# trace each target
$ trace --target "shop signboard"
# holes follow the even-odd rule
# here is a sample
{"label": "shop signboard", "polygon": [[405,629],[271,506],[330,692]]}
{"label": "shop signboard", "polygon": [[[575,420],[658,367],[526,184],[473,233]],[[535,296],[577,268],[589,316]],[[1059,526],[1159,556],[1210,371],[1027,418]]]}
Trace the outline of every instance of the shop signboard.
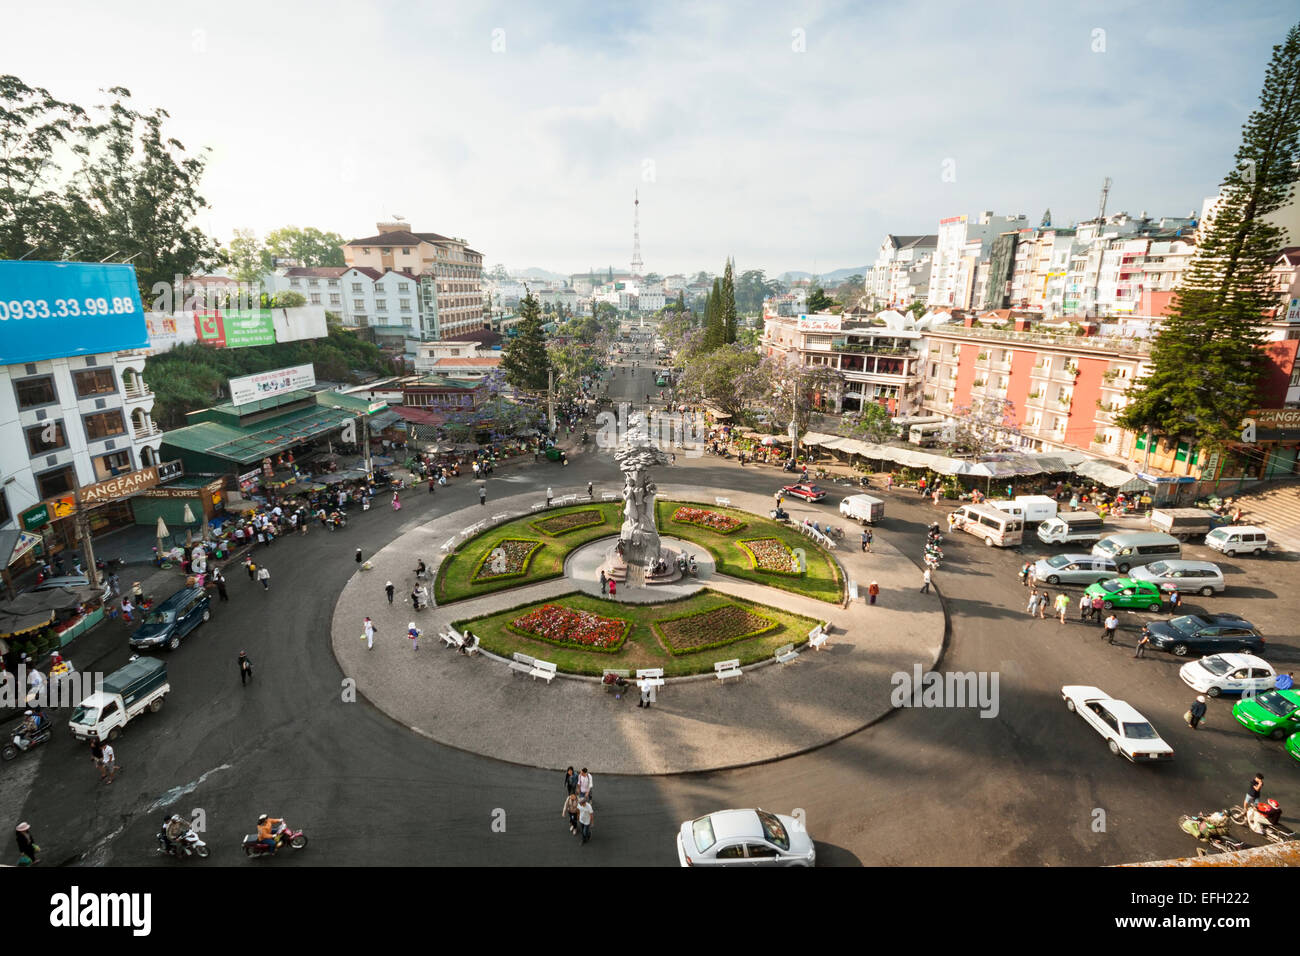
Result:
{"label": "shop signboard", "polygon": [[130,496],[159,484],[159,477],[157,465],[148,467],[87,486],[80,489],[81,504],[88,506],[102,504],[117,499]]}
{"label": "shop signboard", "polygon": [[274,370],[229,380],[232,405],[239,406],[247,404],[275,395],[311,387],[316,384],[313,364],[306,364],[293,367]]}
{"label": "shop signboard", "polygon": [[51,516],[48,506],[43,502],[21,513],[21,522],[24,530],[34,532],[49,523]]}
{"label": "shop signboard", "polygon": [[199,343],[213,348],[239,348],[275,344],[275,330],[271,311],[261,309],[237,310],[208,309],[195,311],[194,318],[196,331]]}
{"label": "shop signboard", "polygon": [[1250,412],[1248,418],[1243,421],[1243,442],[1249,444],[1260,441],[1283,441],[1300,439],[1300,409],[1289,408],[1261,409]]}
{"label": "shop signboard", "polygon": [[140,299],[134,266],[122,264],[26,261],[0,261],[0,353],[6,364],[28,363],[53,358],[148,348],[149,341],[144,309]]}

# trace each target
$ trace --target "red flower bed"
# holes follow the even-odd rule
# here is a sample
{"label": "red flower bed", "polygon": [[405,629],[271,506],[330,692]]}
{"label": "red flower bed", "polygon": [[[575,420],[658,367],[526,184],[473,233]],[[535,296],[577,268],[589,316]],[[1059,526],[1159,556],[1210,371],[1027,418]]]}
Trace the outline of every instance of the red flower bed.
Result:
{"label": "red flower bed", "polygon": [[735,531],[744,526],[744,523],[733,517],[709,510],[689,507],[679,507],[672,516],[672,520],[681,523],[687,523],[708,529],[720,534],[728,534]]}
{"label": "red flower bed", "polygon": [[558,644],[570,644],[582,647],[609,649],[616,648],[621,645],[629,629],[627,621],[602,617],[590,612],[575,610],[561,606],[548,604],[511,622],[510,627],[522,633]]}

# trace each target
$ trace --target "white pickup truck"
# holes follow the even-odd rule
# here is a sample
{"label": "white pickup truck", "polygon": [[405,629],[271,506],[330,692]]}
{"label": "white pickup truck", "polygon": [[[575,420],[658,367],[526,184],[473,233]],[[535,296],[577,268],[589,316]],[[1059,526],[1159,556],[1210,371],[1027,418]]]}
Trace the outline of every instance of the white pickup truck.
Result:
{"label": "white pickup truck", "polygon": [[104,678],[100,689],[89,695],[76,706],[69,723],[70,731],[77,740],[115,740],[125,725],[135,717],[147,711],[155,713],[161,709],[166,695],[170,691],[164,662],[156,658],[140,657]]}
{"label": "white pickup truck", "polygon": [[865,525],[869,523],[874,524],[883,519],[885,505],[883,500],[864,494],[858,494],[845,497],[840,501],[839,510],[841,515],[858,521]]}

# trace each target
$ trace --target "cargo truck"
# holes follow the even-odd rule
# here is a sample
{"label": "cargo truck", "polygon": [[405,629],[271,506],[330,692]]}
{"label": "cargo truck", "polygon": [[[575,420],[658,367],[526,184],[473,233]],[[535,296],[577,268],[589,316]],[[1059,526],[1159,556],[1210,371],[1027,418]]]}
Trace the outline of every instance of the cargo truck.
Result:
{"label": "cargo truck", "polygon": [[77,740],[116,740],[125,724],[146,711],[155,713],[161,710],[166,694],[170,692],[165,663],[155,658],[139,657],[104,678],[101,688],[81,701],[74,710],[68,726]]}

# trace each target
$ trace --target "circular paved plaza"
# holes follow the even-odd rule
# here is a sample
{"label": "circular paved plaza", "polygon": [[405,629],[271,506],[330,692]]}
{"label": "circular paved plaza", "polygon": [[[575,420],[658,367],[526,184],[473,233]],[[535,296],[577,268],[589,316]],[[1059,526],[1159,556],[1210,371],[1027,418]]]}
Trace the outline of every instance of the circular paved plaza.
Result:
{"label": "circular paved plaza", "polygon": [[[331,641],[339,665],[366,699],[397,722],[440,743],[505,761],[552,769],[586,765],[595,773],[658,774],[711,770],[777,759],[816,747],[853,732],[889,713],[892,674],[930,668],[942,653],[945,622],[938,594],[919,594],[920,570],[877,531],[871,553],[860,553],[855,526],[841,521],[847,533],[834,555],[849,582],[857,582],[864,596],[869,581],[879,582],[881,594],[875,607],[858,598],[841,606],[717,573],[702,546],[679,542],[699,557],[699,578],[653,588],[620,588],[617,602],[663,601],[703,588],[830,624],[830,639],[821,651],[803,647],[795,659],[782,665],[768,660],[746,667],[742,676],[719,682],[712,673],[668,680],[651,709],[638,708],[635,689],[616,698],[597,679],[560,675],[548,683],[510,669],[506,660],[484,653],[469,657],[450,649],[437,636],[454,621],[471,619],[580,590],[599,596],[598,568],[613,538],[599,539],[575,550],[566,560],[564,576],[413,612],[408,598],[420,558],[432,568],[448,553],[441,548],[478,522],[495,523],[526,515],[544,498],[523,494],[442,515],[407,531],[369,559],[373,570],[357,571],[340,595],[334,611]],[[759,495],[668,484],[660,486],[660,498],[711,504],[718,495],[730,499],[732,507],[760,515],[770,510],[770,499]],[[828,508],[785,501],[793,520],[828,517]],[[423,630],[419,651],[413,650],[405,634],[411,619]],[[360,637],[366,615],[377,625],[373,650]],[[383,587],[390,579],[396,587],[395,604],[389,605]],[[534,656],[545,660],[548,645],[539,643]],[[557,488],[557,496],[586,490]]]}

